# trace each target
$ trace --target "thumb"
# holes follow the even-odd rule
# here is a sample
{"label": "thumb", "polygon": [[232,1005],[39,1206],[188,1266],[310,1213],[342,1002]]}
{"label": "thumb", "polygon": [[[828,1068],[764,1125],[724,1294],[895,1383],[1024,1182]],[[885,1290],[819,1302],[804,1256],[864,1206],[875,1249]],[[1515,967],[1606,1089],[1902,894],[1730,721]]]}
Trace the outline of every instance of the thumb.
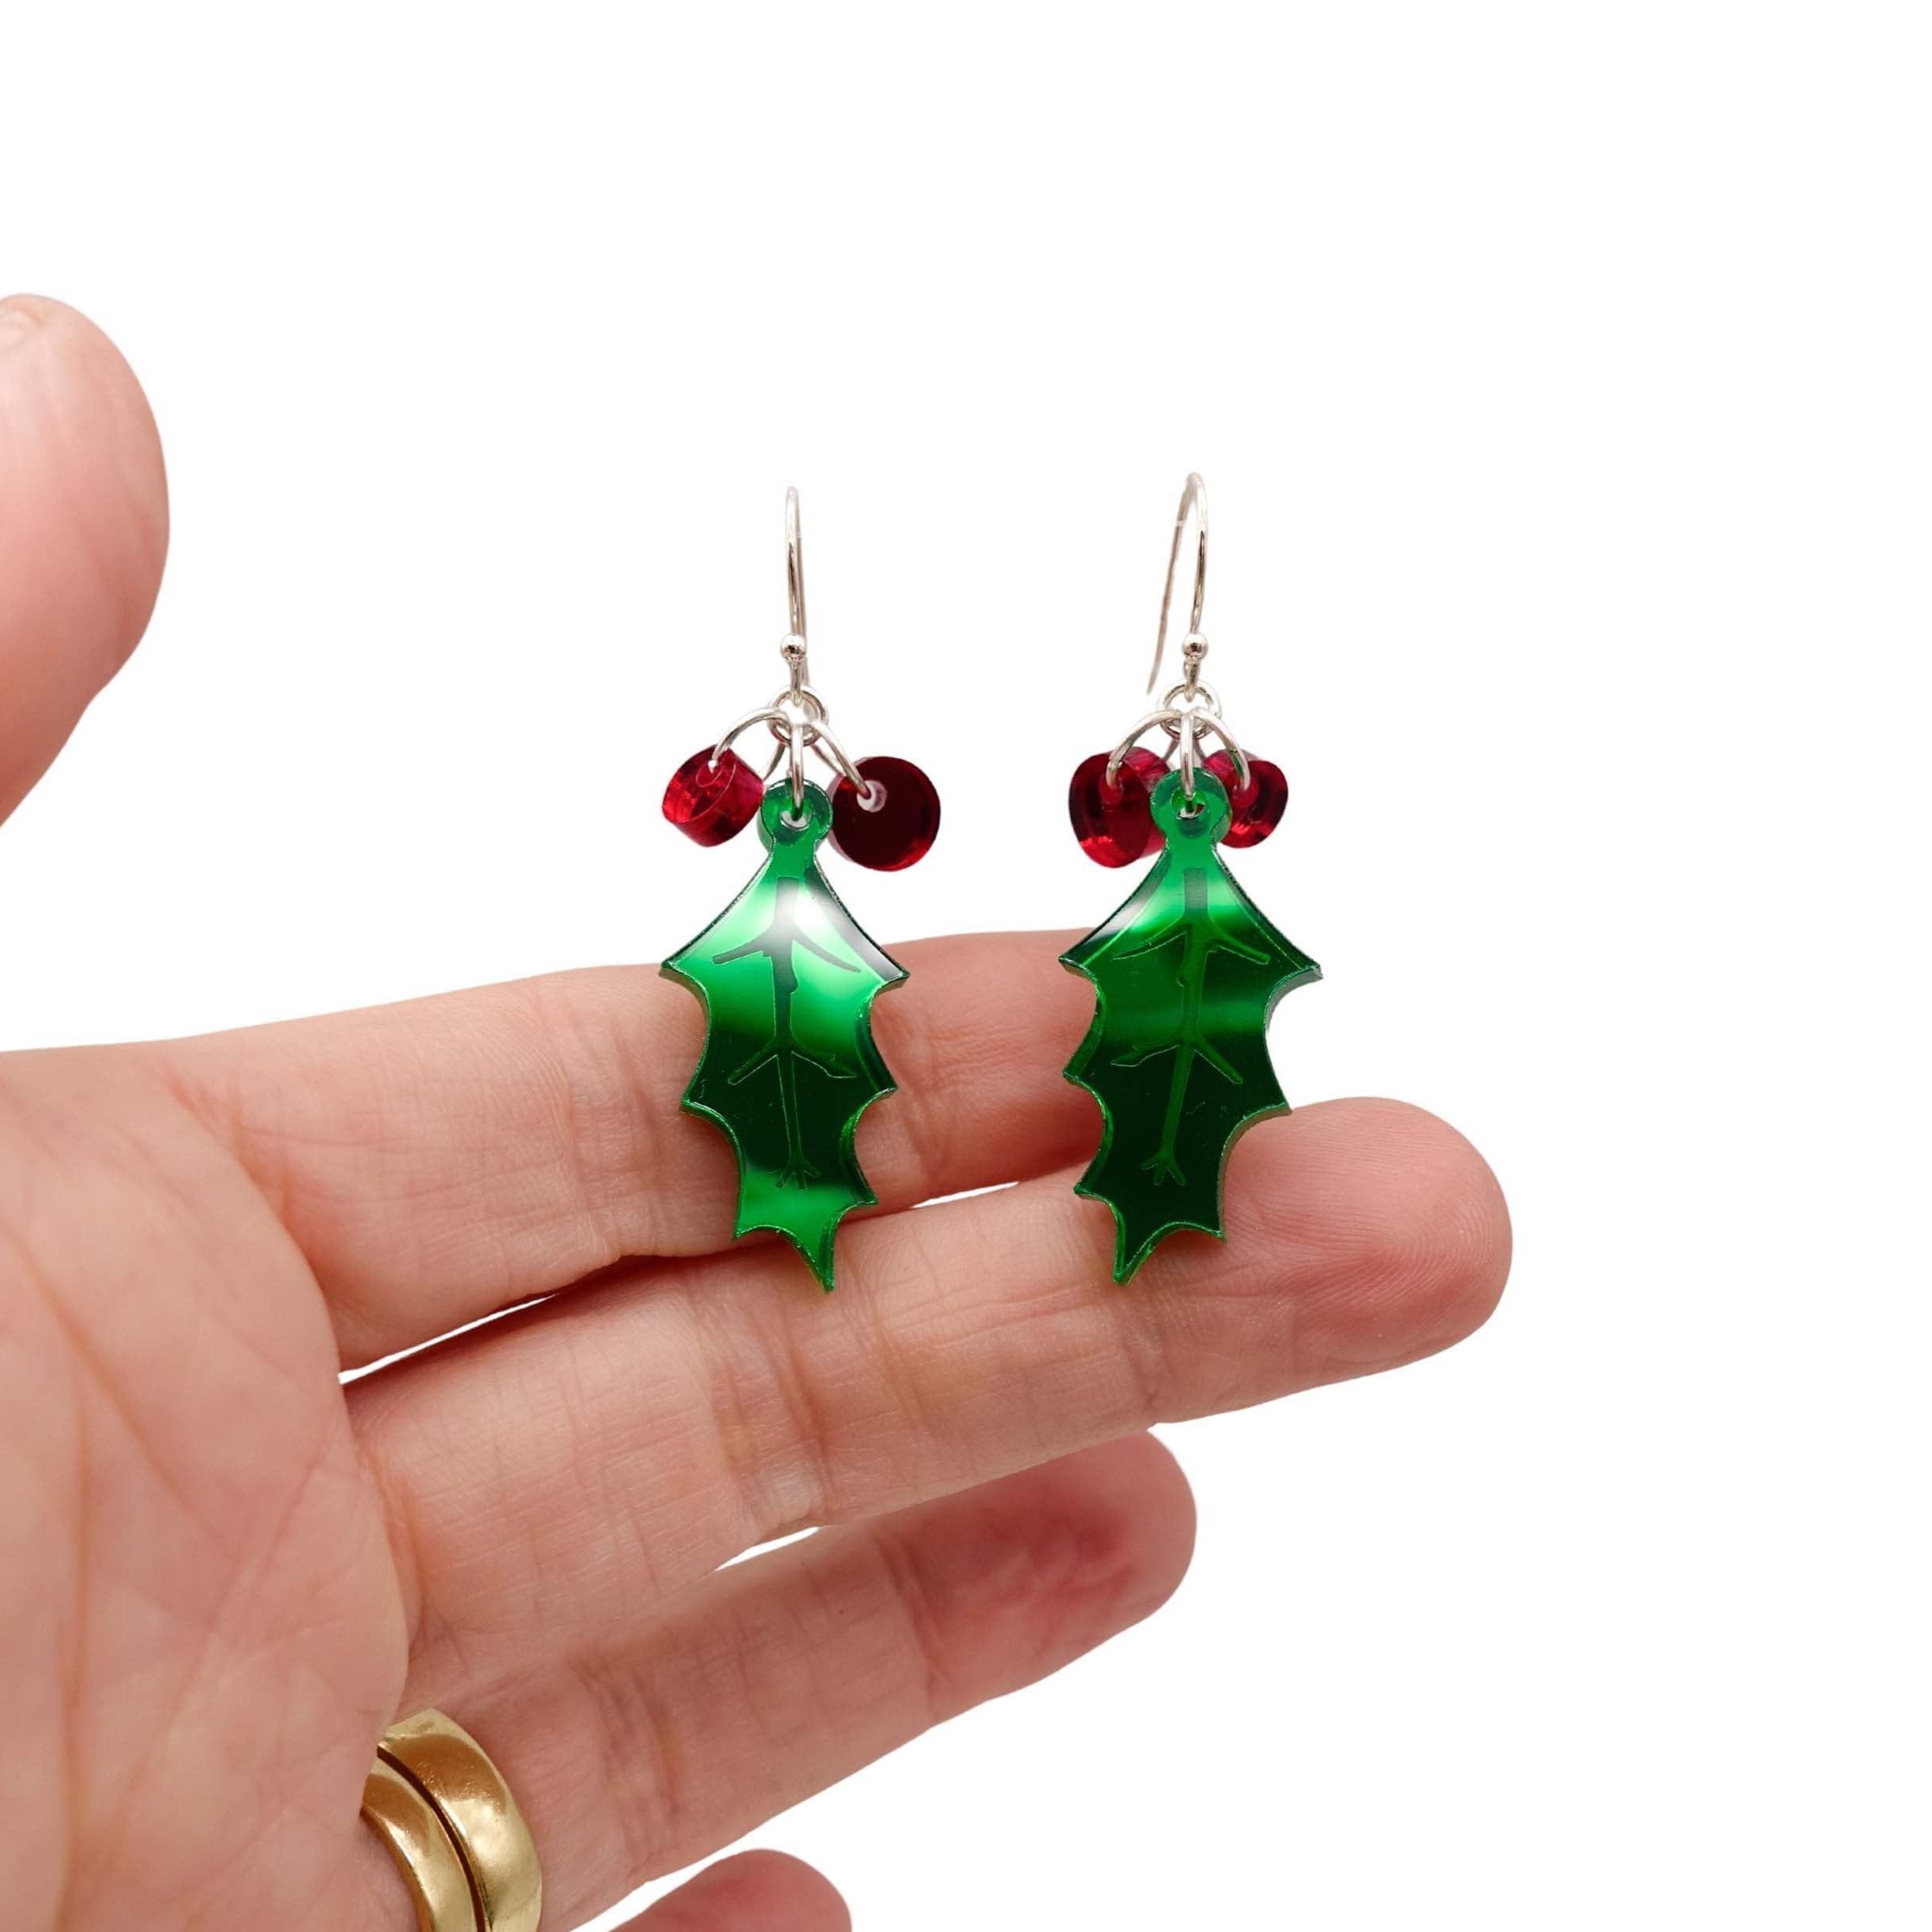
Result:
{"label": "thumb", "polygon": [[51,762],[88,704],[127,658],[146,626],[158,590],[167,541],[166,483],[157,430],[138,382],[111,342],[85,318],[61,304],[37,297],[0,300],[0,819],[10,812]]}

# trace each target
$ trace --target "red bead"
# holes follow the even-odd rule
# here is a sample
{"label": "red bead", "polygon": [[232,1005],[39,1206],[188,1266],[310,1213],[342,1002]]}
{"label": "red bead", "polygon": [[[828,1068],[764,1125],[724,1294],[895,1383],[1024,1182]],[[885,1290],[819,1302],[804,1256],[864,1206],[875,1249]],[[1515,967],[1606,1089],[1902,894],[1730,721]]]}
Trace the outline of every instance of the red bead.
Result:
{"label": "red bead", "polygon": [[1126,754],[1111,787],[1105,776],[1110,754],[1097,753],[1081,761],[1073,774],[1068,795],[1069,818],[1077,840],[1089,857],[1104,866],[1118,867],[1130,864],[1143,855],[1153,833],[1149,799],[1152,787],[1167,771],[1165,763],[1153,752],[1136,746]]}
{"label": "red bead", "polygon": [[[866,784],[861,787],[842,776],[833,787],[831,838],[844,855],[870,869],[889,871],[907,868],[924,856],[936,840],[942,810],[938,791],[923,769],[908,761],[882,755],[858,761],[855,769]],[[862,800],[871,787],[883,788],[884,799],[870,809]]]}
{"label": "red bead", "polygon": [[702,847],[719,845],[737,834],[757,815],[764,789],[757,772],[727,748],[712,763],[712,748],[707,746],[685,761],[671,776],[663,796],[663,811],[667,820]]}
{"label": "red bead", "polygon": [[1220,781],[1228,795],[1233,816],[1221,843],[1236,850],[1258,844],[1272,833],[1283,818],[1288,796],[1287,781],[1280,766],[1269,760],[1250,757],[1248,760],[1249,784],[1245,791],[1239,789],[1234,760],[1226,750],[1218,750],[1205,760],[1205,768]]}

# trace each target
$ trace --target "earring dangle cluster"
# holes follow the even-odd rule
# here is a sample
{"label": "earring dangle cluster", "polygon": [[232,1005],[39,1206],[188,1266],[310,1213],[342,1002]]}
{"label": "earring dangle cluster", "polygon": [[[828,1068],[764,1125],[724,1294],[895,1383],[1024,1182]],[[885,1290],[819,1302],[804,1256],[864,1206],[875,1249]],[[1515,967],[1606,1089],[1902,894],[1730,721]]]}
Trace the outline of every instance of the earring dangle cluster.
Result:
{"label": "earring dangle cluster", "polygon": [[[697,994],[708,1016],[705,1047],[682,1106],[719,1126],[736,1151],[740,1182],[735,1235],[769,1229],[795,1244],[825,1291],[835,1287],[834,1237],[845,1214],[878,1201],[855,1158],[855,1130],[866,1109],[896,1087],[871,1036],[872,1002],[907,975],[854,922],[818,867],[817,851],[827,839],[850,859],[874,870],[898,870],[923,857],[938,834],[938,795],[919,767],[897,757],[851,760],[831,731],[825,705],[810,682],[799,498],[787,495],[787,569],[790,630],[780,648],[788,671],[786,688],[685,761],[673,775],[663,801],[665,818],[702,846],[724,843],[756,818],[767,855],[762,868],[724,912],[661,968]],[[777,745],[762,778],[734,747],[762,726]],[[807,778],[807,757],[817,757],[833,780],[829,792]]]}
{"label": "earring dangle cluster", "polygon": [[[1191,517],[1196,532],[1190,629],[1182,644],[1183,676],[1112,750],[1083,760],[1069,784],[1069,815],[1081,848],[1101,865],[1124,866],[1160,844],[1154,869],[1111,918],[1062,957],[1062,964],[1095,985],[1096,1016],[1066,1075],[1093,1094],[1103,1112],[1103,1140],[1075,1191],[1109,1205],[1116,1226],[1114,1279],[1126,1282],[1167,1235],[1191,1227],[1223,1239],[1222,1199],[1226,1162],[1237,1138],[1254,1122],[1288,1109],[1269,1057],[1265,1034],[1274,1004],[1291,989],[1321,977],[1320,968],[1273,927],[1237,885],[1216,849],[1259,844],[1281,820],[1288,788],[1279,766],[1245,753],[1222,717],[1216,694],[1199,676],[1208,645],[1202,630],[1208,526],[1205,488],[1198,475],[1189,475],[1177,513],[1148,693],[1158,686],[1184,536]],[[1167,740],[1160,750],[1139,742],[1156,731]]]}

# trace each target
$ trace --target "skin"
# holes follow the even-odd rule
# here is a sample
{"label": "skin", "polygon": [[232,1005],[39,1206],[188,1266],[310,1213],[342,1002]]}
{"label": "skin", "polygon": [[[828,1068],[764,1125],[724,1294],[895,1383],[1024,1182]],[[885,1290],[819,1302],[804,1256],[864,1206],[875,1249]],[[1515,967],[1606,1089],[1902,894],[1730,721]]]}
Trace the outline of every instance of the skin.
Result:
{"label": "skin", "polygon": [[[828,1301],[782,1246],[727,1243],[735,1182],[721,1138],[676,1106],[700,1042],[696,1003],[645,967],[591,970],[369,1012],[182,1042],[0,1057],[0,1892],[20,1932],[242,1926],[408,1932],[414,1918],[399,1878],[357,1817],[361,1783],[385,1723],[434,1702],[478,1735],[518,1793],[546,1864],[548,1926],[567,1926],[971,1705],[1034,1682],[1155,1610],[1180,1581],[1193,1538],[1186,1483],[1147,1425],[1249,1404],[1429,1355],[1478,1326],[1501,1292],[1509,1239],[1501,1194],[1476,1152],[1433,1117],[1387,1100],[1314,1105],[1252,1131],[1231,1165],[1228,1246],[1177,1237],[1126,1291],[1109,1283],[1110,1216],[1069,1190],[1097,1131],[1091,1102],[1059,1078],[1092,994],[1054,964],[1066,934],[953,938],[894,949],[913,977],[877,1021],[902,1091],[867,1117],[860,1149],[883,1205],[842,1235],[840,1292]],[[0,807],[18,802],[145,626],[167,546],[159,438],[135,379],[100,333],[58,303],[15,299],[0,314]],[[840,1932],[848,1916],[827,1881],[794,1861],[755,1852],[716,1865],[636,1922],[660,1932]],[[344,1387],[339,1373],[534,1302]],[[746,1547],[809,1524],[820,1534],[720,1571]],[[908,1212],[921,1200],[1005,1182],[1012,1188]]]}

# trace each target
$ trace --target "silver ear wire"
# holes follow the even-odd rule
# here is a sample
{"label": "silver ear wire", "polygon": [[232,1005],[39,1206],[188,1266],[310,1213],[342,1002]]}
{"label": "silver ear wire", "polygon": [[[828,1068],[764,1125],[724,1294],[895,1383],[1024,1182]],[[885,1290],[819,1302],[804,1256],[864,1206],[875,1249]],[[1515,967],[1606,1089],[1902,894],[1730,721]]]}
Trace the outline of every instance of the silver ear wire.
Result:
{"label": "silver ear wire", "polygon": [[1190,510],[1195,517],[1197,539],[1189,631],[1182,645],[1186,686],[1193,689],[1199,662],[1206,655],[1207,641],[1201,630],[1206,585],[1208,539],[1208,514],[1204,481],[1197,472],[1190,472],[1186,481],[1177,512],[1161,603],[1156,653],[1145,690],[1150,696],[1156,690],[1163,659],[1182,541]]}
{"label": "silver ear wire", "polygon": [[814,752],[829,769],[858,787],[862,807],[876,811],[884,802],[883,787],[863,776],[829,727],[825,705],[810,684],[807,623],[799,492],[793,486],[787,490],[785,510],[787,603],[790,629],[779,648],[787,671],[787,686],[763,707],[743,715],[717,742],[710,756],[712,767],[740,735],[761,723],[768,726],[779,747],[765,774],[768,781],[781,759],[786,762],[794,818],[803,809],[807,752]]}
{"label": "silver ear wire", "polygon": [[1161,603],[1156,652],[1146,690],[1151,695],[1159,685],[1184,538],[1191,514],[1196,531],[1189,630],[1182,643],[1183,679],[1165,693],[1158,708],[1141,719],[1116,746],[1109,759],[1105,777],[1110,787],[1116,784],[1121,765],[1141,735],[1156,727],[1164,729],[1178,754],[1186,797],[1193,800],[1199,761],[1199,740],[1204,735],[1218,739],[1228,753],[1235,769],[1239,789],[1246,791],[1250,782],[1246,755],[1221,719],[1217,695],[1198,675],[1209,645],[1201,628],[1207,578],[1208,517],[1205,484],[1198,472],[1188,474],[1177,510]]}
{"label": "silver ear wire", "polygon": [[808,637],[799,492],[795,486],[787,487],[785,508],[787,592],[790,630],[781,647],[792,670],[791,688],[795,691],[809,682]]}

